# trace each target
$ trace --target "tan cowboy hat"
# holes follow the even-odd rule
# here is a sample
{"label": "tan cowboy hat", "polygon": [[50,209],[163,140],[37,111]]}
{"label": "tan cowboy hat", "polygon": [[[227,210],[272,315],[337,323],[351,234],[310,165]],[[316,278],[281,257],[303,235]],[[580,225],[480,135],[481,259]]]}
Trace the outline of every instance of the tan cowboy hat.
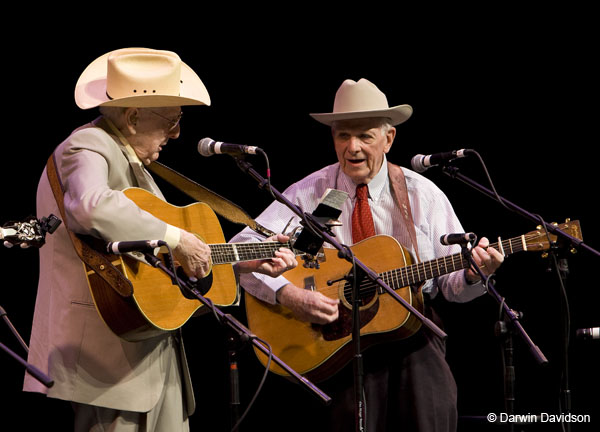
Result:
{"label": "tan cowboy hat", "polygon": [[87,109],[99,106],[139,107],[155,107],[197,105],[210,105],[210,97],[204,85],[196,73],[173,52],[143,48],[124,48],[107,53],[93,61],[84,71],[77,82],[75,90],[75,101],[80,108]]}
{"label": "tan cowboy hat", "polygon": [[335,121],[362,118],[381,117],[390,118],[392,125],[398,125],[409,119],[412,114],[412,107],[408,105],[401,105],[390,108],[387,101],[385,94],[378,89],[375,85],[362,77],[358,82],[348,79],[343,82],[336,94],[332,113],[327,113],[309,114],[316,120],[323,124],[330,125]]}

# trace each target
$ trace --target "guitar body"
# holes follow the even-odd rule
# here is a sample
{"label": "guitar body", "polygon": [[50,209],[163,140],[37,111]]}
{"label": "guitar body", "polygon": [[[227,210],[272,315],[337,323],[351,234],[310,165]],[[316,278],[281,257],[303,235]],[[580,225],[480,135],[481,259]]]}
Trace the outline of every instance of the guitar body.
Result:
{"label": "guitar body", "polygon": [[[285,273],[286,278],[299,287],[316,290],[329,297],[340,299],[340,317],[335,323],[319,326],[297,320],[288,309],[280,305],[269,305],[249,295],[245,297],[249,327],[256,335],[270,344],[274,354],[296,371],[314,381],[320,381],[334,374],[353,358],[354,351],[351,343],[352,319],[350,300],[351,286],[342,279],[351,271],[351,264],[337,257],[337,250],[325,249],[325,260],[318,269],[310,269],[300,266]],[[381,235],[366,239],[350,248],[359,259],[419,312],[423,312],[423,300],[420,284],[424,281],[470,267],[470,262],[460,253],[413,264],[409,253],[392,237]],[[362,280],[359,285],[361,336],[361,350],[379,342],[409,337],[420,328],[421,322],[386,292],[378,292],[373,282]],[[539,227],[534,231],[506,240],[498,239],[498,243],[489,244],[505,256],[522,251],[546,251],[558,238]],[[558,229],[580,240],[582,236],[579,221],[568,220],[562,224],[552,224]],[[270,370],[281,375],[288,374],[272,362]],[[259,360],[266,366],[268,358],[255,348]]]}
{"label": "guitar body", "polygon": [[[261,301],[250,295],[245,296],[248,323],[251,331],[271,345],[274,354],[297,372],[314,381],[320,381],[332,375],[350,361],[353,352],[352,333],[351,285],[341,278],[351,272],[351,263],[337,257],[337,250],[325,249],[325,261],[320,263],[320,269],[305,268],[301,265],[285,273],[285,277],[297,286],[316,290],[329,297],[340,299],[339,309],[340,317],[335,323],[324,325],[315,325],[296,319],[288,309],[280,305],[271,305]],[[374,293],[362,299],[361,314],[361,346],[362,350],[385,340],[406,338],[415,333],[421,326],[420,321],[387,293]],[[407,266],[413,262],[408,252],[393,238],[388,236],[375,236],[358,243],[351,248],[354,254],[368,267],[378,273]],[[397,293],[421,312],[423,301],[421,292],[407,286],[396,289]],[[270,368],[272,372],[282,375],[288,374],[272,361]],[[267,357],[255,348],[260,363],[267,364]],[[329,287],[327,281],[338,281]]]}
{"label": "guitar body", "polygon": [[[142,339],[179,328],[203,306],[198,299],[188,299],[163,271],[125,255],[108,255],[113,263],[133,285],[133,294],[129,296],[122,296],[100,277],[88,268],[88,281],[93,298],[100,315],[112,331],[122,338],[130,341]],[[145,190],[138,188],[131,188],[124,191],[125,195],[142,208],[167,223],[195,234],[206,243],[225,243],[224,235],[216,215],[208,205],[201,203],[196,203],[183,207],[173,206]],[[206,278],[212,278],[212,284],[205,296],[218,306],[230,306],[238,301],[238,291],[232,264],[213,266],[211,272]]]}

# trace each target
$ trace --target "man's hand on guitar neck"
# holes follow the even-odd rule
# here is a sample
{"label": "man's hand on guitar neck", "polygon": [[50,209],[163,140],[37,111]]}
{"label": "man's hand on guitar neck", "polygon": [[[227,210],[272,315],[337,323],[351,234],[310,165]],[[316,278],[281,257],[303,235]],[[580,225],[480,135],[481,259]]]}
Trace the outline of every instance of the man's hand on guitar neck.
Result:
{"label": "man's hand on guitar neck", "polygon": [[[273,277],[278,277],[286,271],[295,268],[298,264],[293,251],[291,249],[283,247],[276,251],[275,252],[275,257],[269,259],[240,262],[235,265],[236,270],[240,273],[248,273],[255,272],[264,274]],[[278,234],[275,236],[269,237],[264,241],[276,241],[281,243],[285,243],[289,241],[289,237],[282,234]]]}
{"label": "man's hand on guitar neck", "polygon": [[[472,249],[472,256],[475,262],[480,268],[485,275],[489,275],[495,272],[503,262],[504,256],[495,249],[489,246],[489,241],[486,237],[482,237],[477,246]],[[466,269],[465,277],[469,283],[477,283],[480,279],[479,275],[472,269]]]}
{"label": "man's hand on guitar neck", "polygon": [[175,258],[183,268],[185,272],[188,276],[193,276],[199,279],[204,277],[210,269],[210,247],[196,236],[184,230],[180,230],[180,239],[178,245],[172,250]]}

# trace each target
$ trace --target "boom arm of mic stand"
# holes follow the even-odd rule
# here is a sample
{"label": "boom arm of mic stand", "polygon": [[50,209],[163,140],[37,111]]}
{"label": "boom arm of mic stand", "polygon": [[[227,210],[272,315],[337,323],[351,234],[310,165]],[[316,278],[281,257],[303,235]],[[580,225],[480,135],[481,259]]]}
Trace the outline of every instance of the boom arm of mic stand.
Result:
{"label": "boom arm of mic stand", "polygon": [[[308,380],[300,375],[276,356],[270,352],[268,348],[257,340],[255,335],[235,318],[229,314],[225,314],[210,301],[205,298],[198,290],[191,287],[184,281],[180,279],[181,286],[212,311],[217,317],[220,323],[228,325],[230,329],[239,334],[244,340],[248,340],[263,353],[268,356],[291,376],[295,379],[327,405],[331,403],[331,398]],[[163,262],[151,253],[147,252],[144,254],[147,262],[154,267],[159,268],[165,273],[174,281],[175,277],[174,273],[165,266]]]}
{"label": "boom arm of mic stand", "polygon": [[510,321],[521,337],[529,347],[532,354],[539,364],[546,364],[549,362],[536,344],[532,340],[526,332],[521,324],[517,315],[507,304],[505,300],[499,295],[489,277],[483,273],[479,266],[475,262],[472,257],[471,253],[467,248],[463,248],[463,256],[465,256],[481,278],[488,292],[502,307],[503,311]]}
{"label": "boom arm of mic stand", "polygon": [[[49,388],[54,385],[54,381],[36,367],[26,361],[2,343],[0,343],[0,349],[4,351],[24,366],[27,371],[37,380],[45,386]],[[24,341],[18,332],[9,320],[6,312],[2,306],[0,306],[0,315],[4,320],[25,351],[29,354],[29,348]]]}
{"label": "boom arm of mic stand", "polygon": [[41,371],[36,367],[23,359],[9,348],[0,342],[0,350],[4,351],[24,366],[28,373],[41,383],[48,388],[52,387],[54,385],[54,381],[48,376]]}
{"label": "boom arm of mic stand", "polygon": [[[269,184],[269,182],[253,169],[251,164],[245,160],[240,158],[234,157],[239,168],[248,174],[258,182],[260,188],[265,188],[268,184],[271,193],[275,196],[278,201],[285,205],[304,221],[312,227],[316,227],[324,241],[335,247],[340,252],[341,258],[348,260],[352,259],[347,252],[345,247],[337,242],[334,238],[327,233],[327,228],[323,226],[310,215],[305,213]],[[438,336],[443,339],[447,338],[447,334],[442,330],[432,321],[423,315],[385,283],[381,279],[378,275],[366,266],[359,260],[359,259],[354,258],[355,263],[372,281],[376,283],[398,302],[404,306],[408,311],[415,315],[418,319]]]}
{"label": "boom arm of mic stand", "polygon": [[[587,245],[583,241],[568,234],[561,230],[557,227],[542,220],[537,216],[509,201],[502,197],[499,197],[502,203],[512,210],[524,217],[532,220],[537,223],[541,223],[547,231],[567,240],[576,248],[581,248],[585,249],[599,257],[600,257],[600,252]],[[499,198],[490,190],[460,173],[458,168],[453,166],[443,166],[443,172],[450,177],[454,179],[457,179],[485,195],[495,200]]]}

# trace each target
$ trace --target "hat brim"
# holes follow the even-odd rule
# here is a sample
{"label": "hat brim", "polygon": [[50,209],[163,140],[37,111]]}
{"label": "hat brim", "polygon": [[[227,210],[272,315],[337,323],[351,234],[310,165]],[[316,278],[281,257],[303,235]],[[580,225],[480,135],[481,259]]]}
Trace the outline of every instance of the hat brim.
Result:
{"label": "hat brim", "polygon": [[211,105],[210,97],[204,85],[196,73],[185,63],[181,62],[181,81],[180,94],[176,96],[172,95],[142,95],[130,97],[112,99],[108,96],[106,78],[108,56],[112,53],[107,53],[91,63],[80,76],[75,88],[75,100],[78,107],[82,109],[87,109],[102,106],[129,107],[158,107],[200,105]]}
{"label": "hat brim", "polygon": [[314,113],[309,115],[319,122],[326,125],[331,126],[334,121],[367,118],[389,118],[392,125],[396,126],[406,121],[411,117],[413,110],[411,106],[405,104],[386,109],[378,110],[330,113]]}

